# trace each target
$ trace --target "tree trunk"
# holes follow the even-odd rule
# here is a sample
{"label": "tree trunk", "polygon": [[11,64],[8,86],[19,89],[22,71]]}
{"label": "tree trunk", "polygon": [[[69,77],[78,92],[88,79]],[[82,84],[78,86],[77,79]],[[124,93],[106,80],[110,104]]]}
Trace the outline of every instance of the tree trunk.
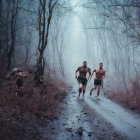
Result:
{"label": "tree trunk", "polygon": [[[58,1],[58,0],[55,1],[53,5],[52,2],[52,0],[49,0],[48,5],[48,7],[45,5],[47,4],[46,0],[39,0],[39,8],[38,12],[39,18],[39,43],[38,45],[39,57],[37,61],[37,65],[34,77],[34,82],[35,80],[36,86],[37,86],[43,83],[43,79],[45,66],[45,62],[43,54],[44,54],[45,49],[48,44],[48,39],[50,24],[52,17],[53,10],[55,6]],[[47,23],[46,22],[46,8],[48,8],[48,16]],[[46,26],[47,25],[47,28]]]}

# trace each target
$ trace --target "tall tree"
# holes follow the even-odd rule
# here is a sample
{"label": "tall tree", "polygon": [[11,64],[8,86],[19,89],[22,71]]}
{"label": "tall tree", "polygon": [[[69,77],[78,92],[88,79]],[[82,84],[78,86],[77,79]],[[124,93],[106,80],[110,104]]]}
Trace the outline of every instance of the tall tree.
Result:
{"label": "tall tree", "polygon": [[[39,0],[38,18],[38,22],[39,36],[39,41],[38,46],[39,56],[37,60],[37,68],[35,74],[34,79],[36,83],[36,85],[38,85],[43,82],[43,77],[44,73],[45,63],[44,56],[43,56],[45,49],[48,44],[49,29],[50,27],[53,11],[58,1],[59,0],[48,0],[50,1],[44,0]],[[47,16],[47,21],[46,19]]]}
{"label": "tall tree", "polygon": [[12,61],[14,60],[14,56],[15,46],[16,39],[17,25],[17,19],[19,11],[19,6],[20,0],[12,0],[12,2],[10,2],[11,6],[11,14],[10,29],[10,33],[11,39],[10,37],[11,41],[9,42],[11,42],[9,46],[8,44],[8,49],[7,64],[7,68],[8,72],[10,70],[12,65]]}

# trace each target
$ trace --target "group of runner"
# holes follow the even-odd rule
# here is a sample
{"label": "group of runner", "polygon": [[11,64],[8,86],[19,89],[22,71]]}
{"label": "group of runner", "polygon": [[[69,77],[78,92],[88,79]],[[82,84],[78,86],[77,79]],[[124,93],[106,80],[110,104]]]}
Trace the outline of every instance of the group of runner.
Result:
{"label": "group of runner", "polygon": [[[81,94],[83,91],[83,97],[84,99],[84,95],[86,90],[87,82],[90,81],[94,73],[95,73],[94,86],[90,91],[90,97],[92,94],[93,90],[96,90],[97,88],[97,94],[96,99],[99,99],[100,89],[103,83],[103,79],[106,78],[105,70],[103,68],[103,63],[100,63],[98,68],[94,69],[91,73],[91,69],[87,66],[87,61],[84,61],[82,66],[78,67],[78,68],[75,72],[75,77],[78,81],[79,85],[79,92],[78,97],[79,99]],[[88,78],[86,77],[87,75],[88,72],[89,74]],[[79,76],[77,76],[77,72],[79,72]]]}
{"label": "group of runner", "polygon": [[[75,77],[78,81],[79,85],[79,92],[78,97],[79,99],[81,94],[83,91],[83,97],[84,99],[84,95],[86,90],[87,82],[90,81],[94,73],[95,73],[94,86],[90,91],[90,95],[92,95],[92,91],[97,89],[97,94],[96,98],[97,100],[100,92],[100,89],[103,83],[103,79],[106,78],[105,70],[103,68],[103,63],[100,63],[98,68],[94,69],[91,73],[91,69],[87,66],[87,62],[85,61],[84,61],[82,66],[78,67],[76,71],[75,72]],[[18,68],[14,68],[10,74],[10,77],[13,76],[16,78],[16,83],[15,81],[16,89],[16,96],[19,92],[19,90],[23,85],[23,79],[27,77],[31,77],[29,75],[25,73],[22,69]],[[87,77],[87,73],[89,73],[88,79]],[[77,73],[79,72],[79,74],[77,77]]]}

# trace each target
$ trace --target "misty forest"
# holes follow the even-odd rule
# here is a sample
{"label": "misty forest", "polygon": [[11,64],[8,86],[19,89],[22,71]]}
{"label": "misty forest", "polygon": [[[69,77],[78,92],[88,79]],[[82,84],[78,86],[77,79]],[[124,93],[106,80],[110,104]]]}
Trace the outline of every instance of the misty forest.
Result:
{"label": "misty forest", "polygon": [[[0,139],[7,140],[45,139],[54,140],[64,140],[68,139],[79,140],[96,140],[103,139],[108,140],[113,139],[120,140],[138,140],[140,136],[140,71],[140,0],[0,0]],[[99,100],[94,99],[99,90],[97,85],[97,91],[93,91],[92,97],[89,95],[90,89],[94,87],[97,74],[97,69],[92,79],[88,80],[84,98],[77,99],[78,91],[80,95],[80,87],[75,76],[75,72],[79,66],[82,66],[85,60],[91,71],[98,68],[101,62],[105,71],[105,76],[100,90]],[[82,89],[84,93],[84,84]]]}

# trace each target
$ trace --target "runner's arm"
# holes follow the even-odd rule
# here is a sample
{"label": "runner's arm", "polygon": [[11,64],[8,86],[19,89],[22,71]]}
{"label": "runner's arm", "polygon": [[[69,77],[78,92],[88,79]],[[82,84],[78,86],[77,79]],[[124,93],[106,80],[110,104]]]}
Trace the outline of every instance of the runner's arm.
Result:
{"label": "runner's arm", "polygon": [[102,79],[105,79],[106,77],[106,72],[104,70],[104,74]]}
{"label": "runner's arm", "polygon": [[96,69],[94,69],[90,76],[90,81],[92,77],[93,75],[95,71],[96,73]]}
{"label": "runner's arm", "polygon": [[27,78],[32,78],[32,77],[28,75],[25,75],[22,77]]}
{"label": "runner's arm", "polygon": [[89,67],[88,71],[89,75],[88,80],[90,80],[91,73],[91,69]]}
{"label": "runner's arm", "polygon": [[77,72],[78,72],[80,68],[79,66],[75,72],[75,78],[77,78]]}
{"label": "runner's arm", "polygon": [[15,75],[20,76],[24,78],[32,78],[32,77],[25,73],[22,73],[22,75],[17,73],[17,74]]}

